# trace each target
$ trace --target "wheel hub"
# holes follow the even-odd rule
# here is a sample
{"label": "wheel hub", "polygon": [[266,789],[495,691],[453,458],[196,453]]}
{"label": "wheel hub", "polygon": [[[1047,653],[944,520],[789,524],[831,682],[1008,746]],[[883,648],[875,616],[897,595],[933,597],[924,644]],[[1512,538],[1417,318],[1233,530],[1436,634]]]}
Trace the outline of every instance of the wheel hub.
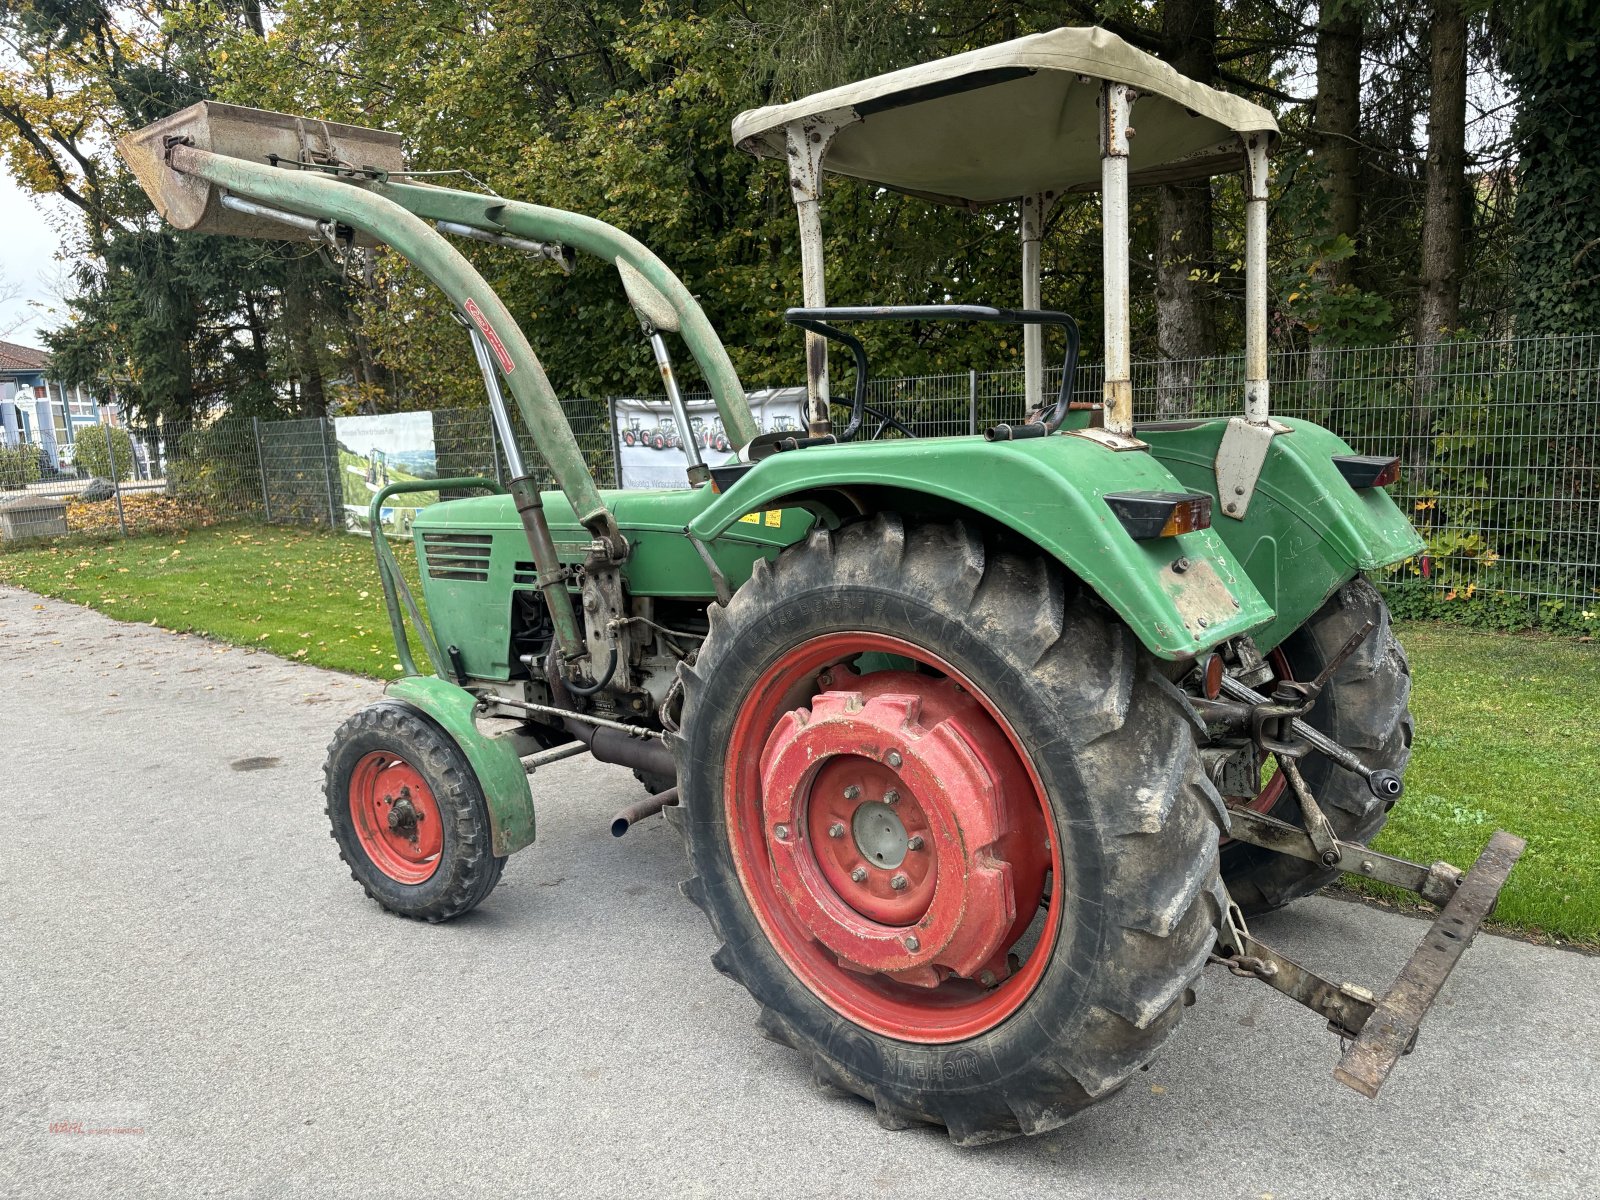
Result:
{"label": "wheel hub", "polygon": [[[856,809],[851,823],[856,851],[863,861],[883,869],[893,870],[904,862],[909,846],[906,828],[889,800],[864,802]],[[890,790],[886,794],[898,799],[898,794]]]}
{"label": "wheel hub", "polygon": [[1007,974],[1006,949],[1017,933],[1019,874],[1026,894],[1036,896],[1046,850],[1007,837],[1019,824],[1013,805],[1034,804],[1032,788],[1018,759],[982,707],[950,681],[895,670],[861,676],[837,667],[827,691],[781,717],[766,741],[761,760],[763,827],[781,894],[807,932],[852,971],[884,974],[902,983],[933,988],[952,975],[992,984]]}
{"label": "wheel hub", "polygon": [[384,802],[388,807],[386,822],[389,830],[403,839],[413,842],[417,842],[417,829],[420,815],[412,803],[408,787],[402,787],[398,797],[386,796]]}
{"label": "wheel hub", "polygon": [[419,772],[407,761],[384,750],[366,754],[355,766],[350,779],[349,803],[356,836],[370,859],[386,875],[400,883],[417,884],[429,879],[437,869],[442,847],[442,824],[436,799]]}

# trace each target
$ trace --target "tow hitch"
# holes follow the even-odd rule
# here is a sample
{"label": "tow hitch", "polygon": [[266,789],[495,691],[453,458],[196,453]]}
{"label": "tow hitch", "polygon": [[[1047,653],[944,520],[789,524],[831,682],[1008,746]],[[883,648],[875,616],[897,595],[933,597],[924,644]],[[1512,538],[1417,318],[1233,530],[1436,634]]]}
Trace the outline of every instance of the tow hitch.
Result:
{"label": "tow hitch", "polygon": [[1312,749],[1366,780],[1375,797],[1391,804],[1400,794],[1400,781],[1392,772],[1370,770],[1354,755],[1305,721],[1325,685],[1375,628],[1370,622],[1355,633],[1314,681],[1280,682],[1268,698],[1229,676],[1221,689],[1230,699],[1197,699],[1194,703],[1209,725],[1246,731],[1260,754],[1272,753],[1298,801],[1303,825],[1294,825],[1243,807],[1229,807],[1233,839],[1409,890],[1442,910],[1383,997],[1361,986],[1325,980],[1252,936],[1236,906],[1231,905],[1214,958],[1238,975],[1256,978],[1325,1017],[1331,1030],[1349,1043],[1334,1073],[1337,1080],[1370,1098],[1375,1098],[1396,1061],[1413,1049],[1421,1023],[1459,959],[1493,909],[1500,892],[1525,847],[1525,840],[1502,830],[1495,833],[1468,873],[1441,861],[1426,866],[1339,840],[1296,764]]}
{"label": "tow hitch", "polygon": [[[1375,1098],[1396,1061],[1414,1048],[1420,1024],[1462,955],[1491,911],[1511,870],[1525,848],[1525,840],[1501,830],[1493,835],[1472,869],[1452,885],[1453,893],[1387,992],[1380,999],[1358,984],[1334,983],[1297,964],[1250,934],[1236,909],[1223,932],[1222,953],[1213,958],[1240,975],[1253,976],[1323,1016],[1332,1032],[1351,1042],[1334,1071],[1335,1078],[1369,1098]],[[1440,881],[1442,864],[1427,868],[1339,842],[1340,854],[1379,858],[1408,869],[1417,880]],[[1268,847],[1268,840],[1251,837],[1251,826],[1258,822],[1282,825],[1253,813],[1234,811],[1234,837]],[[1302,830],[1293,829],[1309,848],[1310,840]],[[1394,876],[1373,875],[1406,886]]]}

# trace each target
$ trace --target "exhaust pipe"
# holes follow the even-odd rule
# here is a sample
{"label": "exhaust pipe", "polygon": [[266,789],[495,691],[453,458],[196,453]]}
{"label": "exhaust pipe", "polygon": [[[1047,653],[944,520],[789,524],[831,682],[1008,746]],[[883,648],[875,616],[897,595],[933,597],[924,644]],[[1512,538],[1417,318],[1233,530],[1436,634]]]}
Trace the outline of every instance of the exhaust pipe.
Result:
{"label": "exhaust pipe", "polygon": [[671,751],[658,739],[643,739],[631,736],[617,729],[596,726],[576,719],[563,719],[563,726],[576,740],[584,745],[595,760],[671,778],[676,778],[676,764]]}
{"label": "exhaust pipe", "polygon": [[614,837],[622,837],[632,825],[645,818],[661,811],[664,807],[677,805],[679,801],[679,789],[675,786],[665,791],[646,798],[624,808],[614,818],[611,825],[611,832]]}
{"label": "exhaust pipe", "polygon": [[[613,726],[599,725],[573,717],[561,717],[563,727],[578,741],[584,744],[596,760],[675,779],[677,774],[676,762],[670,749],[659,738],[639,738]],[[553,642],[544,662],[545,673],[554,708],[572,710],[574,706],[556,662],[557,647]],[[534,664],[525,659],[530,667]]]}

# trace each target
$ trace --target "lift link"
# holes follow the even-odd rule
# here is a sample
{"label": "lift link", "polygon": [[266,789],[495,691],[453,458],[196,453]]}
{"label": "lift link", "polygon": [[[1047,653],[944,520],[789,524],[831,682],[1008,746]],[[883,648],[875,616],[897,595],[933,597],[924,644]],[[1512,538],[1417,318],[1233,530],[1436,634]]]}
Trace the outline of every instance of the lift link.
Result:
{"label": "lift link", "polygon": [[1233,974],[1258,979],[1324,1017],[1331,1031],[1353,1044],[1336,1069],[1335,1078],[1372,1099],[1397,1060],[1414,1047],[1420,1023],[1464,949],[1490,911],[1523,846],[1522,839],[1498,831],[1468,875],[1441,861],[1427,867],[1340,840],[1299,769],[1298,760],[1315,747],[1336,764],[1363,776],[1377,797],[1389,803],[1395,796],[1347,750],[1304,721],[1326,685],[1376,627],[1370,620],[1344,644],[1313,681],[1279,681],[1269,699],[1236,681],[1226,689],[1235,701],[1193,700],[1207,722],[1245,727],[1260,754],[1271,753],[1299,802],[1300,827],[1243,807],[1229,809],[1231,837],[1238,841],[1405,888],[1442,910],[1392,988],[1381,1000],[1360,985],[1332,982],[1305,968],[1251,935],[1237,906],[1230,902],[1211,961],[1227,966]]}
{"label": "lift link", "polygon": [[1335,859],[1331,863],[1305,829],[1244,808],[1230,809],[1231,835],[1234,839],[1284,854],[1333,867],[1342,872],[1376,880],[1413,892],[1429,903],[1441,906],[1452,898],[1464,874],[1460,870],[1442,861],[1426,866],[1376,851],[1357,843],[1334,840]]}

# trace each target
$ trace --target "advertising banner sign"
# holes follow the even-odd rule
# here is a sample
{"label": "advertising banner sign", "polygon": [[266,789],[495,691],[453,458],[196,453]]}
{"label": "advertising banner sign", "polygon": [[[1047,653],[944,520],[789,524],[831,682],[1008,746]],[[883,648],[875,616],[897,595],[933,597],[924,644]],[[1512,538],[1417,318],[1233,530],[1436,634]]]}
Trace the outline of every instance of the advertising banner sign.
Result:
{"label": "advertising banner sign", "polygon": [[[626,489],[683,488],[688,486],[684,438],[665,400],[612,398],[611,411],[618,461],[620,486]],[[788,388],[751,393],[748,398],[761,431],[804,430],[805,389]],[[686,434],[699,445],[702,460],[713,465],[732,456],[732,448],[714,403],[707,399],[686,402],[691,428]]]}
{"label": "advertising banner sign", "polygon": [[[334,418],[335,430],[347,530],[368,533],[368,511],[373,495],[392,482],[437,479],[434,429],[431,411]],[[384,531],[391,536],[409,537],[416,510],[439,499],[437,492],[402,493],[380,511]]]}

